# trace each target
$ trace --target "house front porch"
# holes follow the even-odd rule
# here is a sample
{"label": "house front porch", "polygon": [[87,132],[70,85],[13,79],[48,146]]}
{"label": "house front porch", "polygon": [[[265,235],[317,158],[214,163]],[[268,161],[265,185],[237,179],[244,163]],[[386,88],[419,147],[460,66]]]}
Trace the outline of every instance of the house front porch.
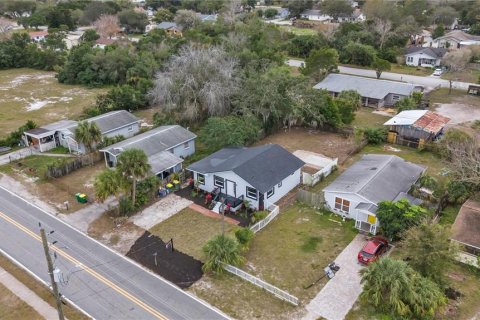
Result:
{"label": "house front porch", "polygon": [[24,133],[23,139],[26,145],[32,147],[40,152],[45,152],[49,150],[53,149],[59,145],[58,141],[58,137],[56,137],[55,132],[45,131],[40,128],[36,129],[33,129]]}
{"label": "house front porch", "polygon": [[355,219],[355,227],[360,230],[375,235],[377,231],[377,228],[379,224],[376,216],[376,212],[377,206],[372,204],[365,203],[361,203],[356,207],[357,213]]}

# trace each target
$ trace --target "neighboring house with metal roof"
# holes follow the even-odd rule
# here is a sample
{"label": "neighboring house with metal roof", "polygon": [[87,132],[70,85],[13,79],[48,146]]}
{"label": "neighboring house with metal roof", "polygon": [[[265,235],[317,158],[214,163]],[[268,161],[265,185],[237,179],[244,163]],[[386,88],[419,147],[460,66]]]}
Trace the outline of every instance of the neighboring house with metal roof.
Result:
{"label": "neighboring house with metal roof", "polygon": [[335,97],[342,91],[351,90],[357,91],[362,97],[362,103],[366,106],[372,106],[376,107],[391,106],[403,98],[411,96],[413,92],[420,91],[422,87],[407,83],[355,76],[343,74],[335,74],[333,73],[328,75],[324,80],[314,86],[315,89],[321,89],[326,90]]}
{"label": "neighboring house with metal roof", "polygon": [[406,65],[413,66],[430,67],[434,68],[440,66],[441,64],[442,57],[446,54],[447,50],[446,48],[412,47],[406,49],[405,57]]}
{"label": "neighboring house with metal roof", "polygon": [[223,197],[225,204],[230,204],[233,212],[243,204],[243,200],[247,200],[252,208],[263,210],[278,201],[301,182],[301,169],[305,163],[297,157],[277,144],[269,144],[261,146],[248,148],[244,147],[232,147],[222,149],[201,160],[190,165],[187,169],[193,173],[194,180],[200,189],[214,194],[218,200]]}
{"label": "neighboring house with metal roof", "polygon": [[[41,152],[45,152],[59,146],[63,146],[69,149],[69,152],[81,154],[85,153],[86,149],[84,145],[76,140],[75,135],[75,130],[79,122],[71,120],[63,120],[37,128],[25,131],[23,135],[23,139],[26,145],[34,147]],[[140,127],[140,120],[132,114],[124,110],[117,110],[84,120],[88,122],[93,122],[97,125],[101,132],[102,138],[107,137],[122,136],[125,138],[131,137],[139,131]]]}
{"label": "neighboring house with metal roof", "polygon": [[104,154],[106,166],[112,168],[117,165],[118,157],[123,151],[130,149],[139,149],[145,152],[148,158],[148,161],[151,167],[151,173],[163,179],[174,172],[179,172],[182,168],[182,163],[185,157],[192,155],[195,151],[195,140],[197,136],[188,130],[178,125],[169,125],[167,126],[161,126],[107,147],[100,150]]}
{"label": "neighboring house with metal roof", "polygon": [[434,141],[443,135],[445,126],[451,119],[434,112],[426,110],[409,110],[401,112],[383,124],[389,128],[387,139],[388,143],[394,143],[408,146],[416,148],[424,146],[424,143]]}
{"label": "neighboring house with metal roof", "polygon": [[407,193],[422,175],[427,168],[406,161],[398,156],[390,155],[367,154],[342,173],[338,178],[325,188],[323,189],[326,206],[334,212],[339,214],[346,218],[354,219],[356,228],[375,234],[379,225],[378,219],[376,217],[377,206],[380,201],[397,201],[403,198],[414,204],[418,204],[421,202]]}
{"label": "neighboring house with metal roof", "polygon": [[463,261],[468,262],[473,260],[475,263],[480,253],[480,202],[472,200],[467,200],[462,206],[452,226],[451,240],[459,244],[461,253],[459,256]]}

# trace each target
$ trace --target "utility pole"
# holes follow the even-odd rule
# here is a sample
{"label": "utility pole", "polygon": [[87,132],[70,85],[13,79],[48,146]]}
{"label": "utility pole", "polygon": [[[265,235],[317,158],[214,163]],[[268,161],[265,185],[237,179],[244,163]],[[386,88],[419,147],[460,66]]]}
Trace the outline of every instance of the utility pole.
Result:
{"label": "utility pole", "polygon": [[48,270],[50,276],[51,284],[56,300],[57,309],[59,318],[59,320],[65,320],[62,307],[62,303],[60,295],[57,284],[55,280],[54,274],[54,270],[51,256],[50,255],[48,242],[45,230],[43,227],[40,227],[40,232],[44,249],[45,255],[47,260]]}

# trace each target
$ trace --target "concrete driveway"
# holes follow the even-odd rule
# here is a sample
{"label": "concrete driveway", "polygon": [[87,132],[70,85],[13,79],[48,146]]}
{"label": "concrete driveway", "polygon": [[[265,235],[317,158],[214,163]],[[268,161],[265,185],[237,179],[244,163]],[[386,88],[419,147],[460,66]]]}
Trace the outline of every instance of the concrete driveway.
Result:
{"label": "concrete driveway", "polygon": [[303,320],[313,320],[321,317],[330,320],[341,320],[345,318],[362,291],[361,278],[359,272],[363,267],[357,261],[357,255],[367,241],[366,236],[358,234],[352,241],[339,255],[334,261],[340,266],[340,270],[336,274],[322,289],[317,295],[306,307],[307,313]]}

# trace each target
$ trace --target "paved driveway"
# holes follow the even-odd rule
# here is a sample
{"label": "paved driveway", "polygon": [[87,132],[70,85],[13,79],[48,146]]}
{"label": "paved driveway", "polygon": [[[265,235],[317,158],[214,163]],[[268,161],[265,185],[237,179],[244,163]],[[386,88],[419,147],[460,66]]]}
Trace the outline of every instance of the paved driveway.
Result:
{"label": "paved driveway", "polygon": [[362,267],[357,261],[357,255],[365,243],[367,238],[363,235],[358,234],[352,241],[339,255],[334,262],[340,266],[340,270],[336,273],[335,277],[328,282],[317,295],[306,307],[308,314],[302,319],[307,320],[313,320],[322,317],[328,320],[340,320],[344,319],[362,291],[362,286],[360,283],[361,278],[359,272]]}

